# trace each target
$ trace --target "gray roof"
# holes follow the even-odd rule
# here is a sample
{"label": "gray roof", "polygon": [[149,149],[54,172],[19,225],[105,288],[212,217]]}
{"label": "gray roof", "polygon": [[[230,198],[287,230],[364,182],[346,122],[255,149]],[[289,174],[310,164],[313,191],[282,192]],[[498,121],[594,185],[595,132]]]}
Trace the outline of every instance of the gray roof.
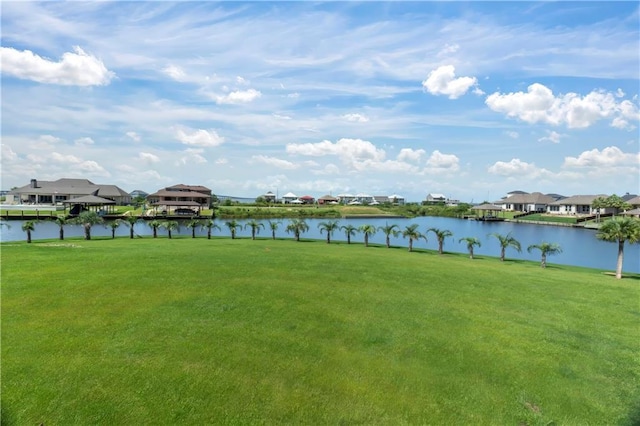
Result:
{"label": "gray roof", "polygon": [[530,194],[524,193],[515,193],[512,195],[503,199],[502,201],[503,203],[518,204],[541,204],[545,205],[554,202],[556,199],[550,196],[543,194],[539,192],[535,192]]}
{"label": "gray roof", "polygon": [[626,200],[626,202],[634,206],[640,206],[640,196],[636,196],[636,197]]}
{"label": "gray roof", "polygon": [[128,193],[115,185],[105,184],[96,184],[86,179],[61,178],[55,181],[36,181],[36,187],[34,188],[29,184],[13,190],[9,193],[16,194],[44,194],[48,195],[56,193],[63,195],[67,194],[72,196],[77,195],[86,195],[91,194],[97,191],[100,196],[107,197],[129,197]]}
{"label": "gray roof", "polygon": [[636,216],[640,215],[640,208],[634,208],[636,209],[629,210],[622,213],[620,214],[625,215],[631,215]]}
{"label": "gray roof", "polygon": [[186,190],[182,191],[173,191],[165,189],[162,189],[152,194],[149,194],[148,197],[178,197],[183,198],[187,197],[198,198],[209,198],[212,196],[201,192],[191,191]]}
{"label": "gray roof", "polygon": [[603,194],[599,194],[597,195],[576,195],[572,196],[552,202],[551,205],[591,205],[595,199],[600,197],[605,198],[608,196]]}
{"label": "gray roof", "polygon": [[499,211],[503,209],[499,206],[492,204],[485,203],[477,206],[472,207],[473,210],[480,210]]}
{"label": "gray roof", "polygon": [[98,205],[111,204],[115,204],[115,201],[94,195],[88,195],[79,197],[68,200],[63,201],[63,203],[70,204],[83,204]]}

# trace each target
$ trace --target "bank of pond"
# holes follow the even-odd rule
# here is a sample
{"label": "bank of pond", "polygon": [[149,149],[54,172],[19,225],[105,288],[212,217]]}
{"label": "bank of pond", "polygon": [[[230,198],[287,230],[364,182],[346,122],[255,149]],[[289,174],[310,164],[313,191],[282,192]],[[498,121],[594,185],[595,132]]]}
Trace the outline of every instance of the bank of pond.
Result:
{"label": "bank of pond", "polygon": [[[400,232],[388,238],[392,247],[408,247],[409,239],[402,236],[402,231],[415,224],[418,231],[427,237],[413,241],[413,249],[437,250],[439,246],[436,233],[427,231],[431,228],[449,231],[450,235],[444,238],[443,252],[468,253],[467,242],[461,239],[468,237],[477,238],[480,244],[474,247],[474,255],[479,256],[499,257],[500,253],[500,243],[494,234],[510,235],[520,243],[522,250],[518,251],[511,247],[506,248],[506,259],[540,261],[540,252],[536,250],[528,251],[528,246],[544,242],[558,244],[563,250],[548,257],[547,262],[606,270],[615,270],[617,255],[617,244],[597,240],[595,230],[506,222],[486,222],[438,217],[419,217],[410,219],[392,218],[303,219],[308,228],[301,233],[300,239],[326,241],[327,233],[323,225],[330,221],[337,221],[337,226],[330,236],[332,242],[347,242],[346,228],[352,227],[357,230],[349,236],[352,244],[363,244],[365,236],[358,229],[364,225],[369,225],[373,232],[368,235],[368,243],[372,245],[386,245],[386,236],[381,227],[396,225],[395,230]],[[231,238],[230,222],[235,222],[234,232],[236,238],[251,238],[253,221],[257,239],[271,238],[274,231],[277,239],[294,239],[294,234],[286,229],[294,219],[248,220],[216,219],[211,230],[213,238]],[[118,238],[129,238],[131,230],[129,223],[123,222],[113,229],[108,223],[91,226],[91,238],[109,238],[113,235]],[[0,242],[25,241],[27,236],[22,227],[24,220],[4,221],[0,229]],[[51,220],[35,222],[31,235],[33,240],[59,239],[60,226]],[[205,226],[187,227],[189,219],[178,221],[178,226],[171,230],[172,237],[185,238],[206,238],[209,230]],[[625,244],[624,273],[640,273],[640,244]],[[150,222],[140,220],[133,225],[134,238],[152,238],[153,232]],[[66,224],[63,228],[65,238],[82,238],[85,232],[81,225]],[[168,230],[162,227],[156,230],[158,238],[167,238]],[[270,222],[278,224],[273,232]]]}

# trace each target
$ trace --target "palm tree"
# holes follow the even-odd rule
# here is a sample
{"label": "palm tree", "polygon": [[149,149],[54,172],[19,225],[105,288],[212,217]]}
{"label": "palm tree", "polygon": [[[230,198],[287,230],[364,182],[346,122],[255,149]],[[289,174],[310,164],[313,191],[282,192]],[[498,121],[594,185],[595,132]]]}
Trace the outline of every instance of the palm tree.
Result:
{"label": "palm tree", "polygon": [[108,222],[106,226],[110,227],[111,229],[111,233],[112,239],[116,239],[115,238],[116,229],[120,226],[122,222],[120,219],[118,219]]}
{"label": "palm tree", "polygon": [[502,235],[498,233],[493,233],[489,235],[496,237],[499,241],[501,249],[500,256],[500,260],[504,262],[506,249],[511,246],[519,252],[521,252],[521,246],[519,241],[512,237],[510,232],[506,235]]}
{"label": "palm tree", "polygon": [[350,244],[351,242],[351,236],[355,236],[357,234],[358,230],[357,228],[352,225],[348,225],[342,226],[340,229],[344,231],[347,238],[347,243]]}
{"label": "palm tree", "polygon": [[394,224],[392,225],[388,225],[388,223],[385,223],[385,226],[381,226],[377,228],[385,234],[386,238],[386,247],[390,249],[390,237],[392,234],[395,238],[396,237],[400,234],[399,228],[398,230],[398,225]]}
{"label": "palm tree", "polygon": [[132,216],[126,216],[124,220],[129,226],[130,230],[130,238],[133,239],[134,237],[134,228],[135,224],[139,222],[139,217],[131,215]]}
{"label": "palm tree", "polygon": [[277,221],[273,221],[269,220],[268,222],[272,235],[272,239],[275,240],[276,238],[276,232],[281,222]]}
{"label": "palm tree", "polygon": [[152,228],[153,234],[153,238],[157,238],[157,232],[158,228],[162,226],[162,222],[161,222],[158,220],[154,219],[148,222],[148,226]]}
{"label": "palm tree", "polygon": [[201,226],[207,229],[207,239],[211,239],[212,231],[212,229],[216,229],[221,230],[221,229],[212,219],[208,219],[204,221],[203,221]]}
{"label": "palm tree", "polygon": [[64,240],[64,225],[65,225],[70,222],[69,217],[64,215],[59,215],[54,219],[55,223],[59,226],[59,238],[60,240]]}
{"label": "palm tree", "polygon": [[405,227],[405,228],[402,232],[402,236],[409,239],[409,244],[408,248],[409,252],[413,252],[413,241],[423,238],[427,241],[426,236],[419,232],[418,227],[419,229],[419,224],[413,224]]}
{"label": "palm tree", "polygon": [[170,239],[172,239],[172,231],[177,230],[178,230],[180,226],[179,222],[178,222],[174,220],[169,220],[162,222],[161,226],[167,230],[169,240]]}
{"label": "palm tree", "polygon": [[264,224],[253,219],[245,224],[245,230],[248,226],[249,227],[251,228],[251,232],[252,240],[255,240],[256,236],[256,234],[259,234],[259,229],[261,226],[264,230]]}
{"label": "palm tree", "polygon": [[192,238],[196,238],[195,232],[197,228],[201,226],[201,222],[197,219],[194,217],[190,219],[190,221],[185,225],[189,228],[191,228],[192,232]]}
{"label": "palm tree", "polygon": [[326,240],[327,244],[330,244],[330,238],[333,232],[337,229],[339,229],[339,222],[334,220],[330,220],[332,221],[325,222],[321,222],[317,225],[320,230],[321,235],[323,231],[326,231],[327,235],[327,239]]}
{"label": "palm tree", "polygon": [[436,235],[438,243],[438,253],[441,254],[443,253],[443,247],[445,238],[448,237],[453,236],[452,232],[448,230],[443,230],[436,228],[429,228],[426,233],[431,232],[432,232]]}
{"label": "palm tree", "polygon": [[32,239],[31,232],[35,230],[35,221],[25,221],[22,225],[22,230],[26,232],[27,234],[27,243],[31,243]]}
{"label": "palm tree", "polygon": [[552,243],[543,242],[540,244],[536,244],[530,245],[527,249],[528,252],[530,252],[534,249],[540,250],[541,254],[541,267],[546,269],[546,261],[547,255],[552,255],[562,253],[562,249],[558,244]]}
{"label": "palm tree", "polygon": [[624,244],[626,240],[631,244],[640,242],[640,220],[629,217],[617,217],[606,221],[601,225],[596,235],[597,238],[608,242],[618,242],[618,251],[616,271],[616,279],[622,279],[622,272],[624,252]]}
{"label": "palm tree", "polygon": [[304,219],[292,219],[287,226],[286,231],[288,233],[292,232],[294,235],[296,241],[300,241],[300,235],[304,232],[309,231],[309,227]]}
{"label": "palm tree", "polygon": [[470,259],[474,259],[474,246],[478,246],[479,247],[481,246],[481,242],[478,238],[472,237],[464,237],[459,240],[459,242],[466,241],[467,245],[467,248],[469,252],[469,257]]}
{"label": "palm tree", "polygon": [[82,225],[84,229],[84,236],[85,240],[91,240],[91,229],[93,225],[100,224],[104,223],[104,219],[100,216],[94,211],[84,211],[77,216],[77,217],[73,219],[73,222]]}
{"label": "palm tree", "polygon": [[237,221],[233,220],[226,222],[225,224],[228,228],[231,234],[231,238],[234,239],[235,239],[237,229],[243,227]]}
{"label": "palm tree", "polygon": [[369,237],[370,235],[374,235],[376,232],[376,227],[372,225],[368,224],[363,224],[365,225],[362,225],[357,229],[364,234],[364,241],[365,247],[368,247],[368,243]]}

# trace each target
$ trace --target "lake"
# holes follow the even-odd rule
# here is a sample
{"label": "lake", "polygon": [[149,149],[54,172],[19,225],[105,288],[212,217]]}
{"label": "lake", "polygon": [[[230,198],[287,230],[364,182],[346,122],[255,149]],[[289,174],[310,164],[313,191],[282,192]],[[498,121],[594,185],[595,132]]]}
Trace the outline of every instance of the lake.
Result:
{"label": "lake", "polygon": [[[356,227],[367,223],[378,227],[388,224],[397,224],[401,230],[413,223],[419,224],[420,232],[424,233],[431,227],[450,230],[454,235],[445,239],[444,250],[450,252],[467,253],[465,242],[457,242],[462,237],[477,237],[483,245],[475,248],[475,255],[499,256],[500,248],[497,238],[488,235],[494,233],[506,234],[510,232],[521,244],[523,250],[520,254],[512,248],[507,248],[506,258],[539,261],[541,256],[538,250],[528,253],[526,249],[529,245],[544,242],[557,243],[562,247],[563,253],[548,257],[548,262],[553,263],[588,267],[611,270],[615,269],[617,254],[617,244],[605,242],[596,239],[594,230],[558,226],[527,224],[507,222],[482,222],[470,220],[436,217],[420,217],[411,219],[399,218],[375,218],[339,219],[340,226],[350,224]],[[0,233],[0,241],[5,242],[25,240],[27,236],[21,228],[23,220],[4,221]],[[631,245],[625,244],[624,272],[640,273],[640,244]],[[57,239],[59,229],[57,224],[47,221],[37,222],[32,239]],[[328,219],[305,219],[309,227],[309,231],[301,235],[303,239],[326,240],[326,233],[321,234],[317,224]],[[434,233],[429,232],[427,243],[423,240],[414,242],[414,248],[425,248],[437,250],[437,240]],[[68,224],[65,228],[65,238],[83,237],[82,226]],[[152,236],[152,230],[146,223],[140,222],[133,227],[138,236],[148,237]],[[293,234],[287,234],[285,230],[289,220],[283,218],[275,236],[279,238],[293,238]],[[111,229],[101,225],[97,225],[92,228],[92,236],[111,236]],[[231,236],[225,224],[226,220],[217,219],[216,223],[221,227],[222,231],[214,230],[214,235]],[[251,237],[251,228],[244,229],[245,220],[237,220],[244,227],[237,230],[237,236],[242,238]],[[385,234],[378,232],[368,240],[374,244],[385,244]],[[396,246],[408,247],[408,241],[400,236],[391,238],[391,245]],[[116,236],[121,237],[129,237],[129,228],[126,223],[117,228]],[[272,234],[265,219],[265,228],[260,230],[258,237],[265,238]],[[337,231],[332,236],[332,240],[346,241],[346,237],[342,231]],[[190,235],[192,231],[184,226],[172,235]],[[363,234],[358,234],[352,238],[352,242],[363,242]],[[197,228],[196,235],[201,238],[206,236],[206,230]],[[166,230],[159,229],[159,237],[166,237]]]}

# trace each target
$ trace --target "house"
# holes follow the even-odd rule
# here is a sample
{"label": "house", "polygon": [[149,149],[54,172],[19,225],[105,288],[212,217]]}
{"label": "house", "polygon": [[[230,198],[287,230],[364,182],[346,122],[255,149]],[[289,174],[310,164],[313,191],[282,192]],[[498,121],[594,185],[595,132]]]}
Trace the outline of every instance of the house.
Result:
{"label": "house", "polygon": [[189,185],[179,184],[174,186],[166,187],[146,197],[149,203],[156,208],[163,207],[167,210],[183,208],[192,209],[194,213],[202,208],[207,208],[210,206],[212,193],[211,189],[197,185]]}
{"label": "house", "polygon": [[284,204],[288,204],[292,203],[297,200],[298,200],[298,197],[294,194],[291,192],[288,193],[282,196],[282,203]]}
{"label": "house", "polygon": [[273,192],[269,191],[266,194],[262,195],[262,198],[268,203],[275,203],[276,201],[276,196]]}
{"label": "house", "polygon": [[344,194],[339,194],[336,196],[339,200],[339,203],[342,204],[347,204],[352,201],[354,200],[355,195],[347,193],[342,193]]}
{"label": "house", "polygon": [[521,191],[515,191],[508,194],[508,196],[495,203],[501,206],[503,210],[525,212],[546,212],[548,204],[555,202],[557,199],[549,195],[543,194],[539,192],[528,193],[524,193]]}
{"label": "house", "polygon": [[394,194],[387,197],[389,202],[392,204],[400,205],[404,205],[405,203],[405,199],[403,196],[396,194]]}
{"label": "house", "polygon": [[315,198],[309,195],[305,195],[300,197],[299,196],[299,201],[300,201],[304,204],[314,204],[315,202]]}
{"label": "house", "polygon": [[90,195],[113,201],[115,205],[126,205],[131,203],[131,196],[127,192],[115,185],[107,184],[96,184],[86,179],[63,178],[53,181],[39,181],[33,178],[28,185],[9,191],[6,198],[7,204],[50,204],[54,205],[63,203],[66,201]]}
{"label": "house", "polygon": [[426,202],[429,203],[444,203],[448,200],[444,194],[436,193],[429,193],[426,198]]}
{"label": "house", "polygon": [[593,209],[592,205],[595,199],[600,198],[606,198],[608,195],[599,194],[597,195],[576,195],[560,199],[549,203],[546,211],[551,214],[572,215],[587,215],[613,213],[616,209],[610,208]]}
{"label": "house", "polygon": [[337,197],[334,197],[330,195],[325,195],[317,199],[319,205],[334,204],[338,204],[339,200]]}

